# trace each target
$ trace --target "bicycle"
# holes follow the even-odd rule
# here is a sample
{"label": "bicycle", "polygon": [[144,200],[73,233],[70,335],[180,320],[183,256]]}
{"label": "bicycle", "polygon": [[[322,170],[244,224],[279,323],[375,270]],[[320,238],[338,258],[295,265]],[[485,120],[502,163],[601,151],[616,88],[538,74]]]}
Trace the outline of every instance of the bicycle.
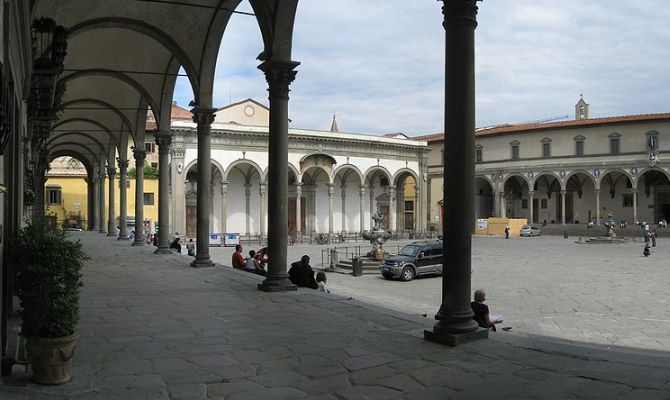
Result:
{"label": "bicycle", "polygon": [[328,244],[330,241],[329,235],[321,233],[316,235],[315,240],[316,244],[322,245],[324,244]]}
{"label": "bicycle", "polygon": [[295,246],[297,243],[296,239],[293,236],[289,235],[287,237],[287,245],[290,246]]}

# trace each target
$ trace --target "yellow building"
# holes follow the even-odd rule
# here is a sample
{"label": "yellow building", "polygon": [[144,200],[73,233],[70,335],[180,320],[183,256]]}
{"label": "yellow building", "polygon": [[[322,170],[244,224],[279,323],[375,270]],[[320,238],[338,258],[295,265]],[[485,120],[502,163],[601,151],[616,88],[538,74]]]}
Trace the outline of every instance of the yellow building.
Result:
{"label": "yellow building", "polygon": [[[65,220],[74,221],[84,229],[88,228],[89,204],[88,185],[86,181],[86,171],[77,160],[67,157],[61,157],[54,160],[51,164],[51,168],[47,175],[45,191],[45,216],[55,216],[59,225]],[[144,212],[145,226],[153,227],[158,220],[158,179],[144,178]],[[128,176],[127,199],[127,210],[128,220],[132,222],[135,211],[135,179]],[[118,173],[117,175],[115,193],[115,214],[117,218],[120,213],[120,195]],[[108,183],[106,179],[104,193],[108,194]],[[105,217],[104,225],[106,229],[108,221]],[[106,204],[109,198],[105,197]]]}

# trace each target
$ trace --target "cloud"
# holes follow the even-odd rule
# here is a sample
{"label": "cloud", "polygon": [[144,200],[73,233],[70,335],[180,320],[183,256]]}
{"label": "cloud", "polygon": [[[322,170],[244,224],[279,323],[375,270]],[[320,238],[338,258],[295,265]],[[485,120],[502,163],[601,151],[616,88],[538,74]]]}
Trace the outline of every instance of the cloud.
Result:
{"label": "cloud", "polygon": [[[670,56],[668,19],[670,11],[662,0],[647,0],[643,6],[624,0],[566,0],[559,2],[548,0],[499,0],[479,3],[478,27],[476,31],[476,62],[477,126],[526,121],[561,115],[571,115],[581,92],[591,104],[592,117],[669,111],[670,83],[666,71]],[[313,0],[299,2],[294,31],[293,58],[301,63],[291,90],[290,113],[294,127],[309,129],[328,129],[334,112],[342,131],[376,134],[401,131],[411,135],[442,132],[444,122],[444,33],[440,2],[395,0],[380,2],[353,0]],[[218,107],[250,96],[267,104],[267,85],[254,60],[263,47],[254,17],[234,15],[221,45],[214,95]],[[193,96],[181,81],[174,95],[178,100]]]}

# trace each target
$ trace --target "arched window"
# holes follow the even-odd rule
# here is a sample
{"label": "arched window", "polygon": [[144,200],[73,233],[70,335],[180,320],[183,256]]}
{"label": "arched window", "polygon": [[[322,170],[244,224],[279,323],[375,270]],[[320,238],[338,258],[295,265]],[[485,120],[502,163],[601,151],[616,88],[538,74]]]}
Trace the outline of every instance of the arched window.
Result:
{"label": "arched window", "polygon": [[578,156],[583,156],[584,154],[584,143],[585,137],[580,135],[574,137],[575,143],[575,155]]}
{"label": "arched window", "polygon": [[551,139],[549,138],[545,138],[541,140],[541,154],[543,158],[547,158],[551,157]]}

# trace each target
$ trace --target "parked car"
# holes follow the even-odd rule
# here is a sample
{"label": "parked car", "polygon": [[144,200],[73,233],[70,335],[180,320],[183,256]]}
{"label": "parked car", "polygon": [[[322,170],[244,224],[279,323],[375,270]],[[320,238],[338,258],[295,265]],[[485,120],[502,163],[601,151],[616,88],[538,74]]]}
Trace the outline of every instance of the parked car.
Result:
{"label": "parked car", "polygon": [[431,241],[419,241],[411,243],[403,247],[398,255],[386,259],[379,267],[384,278],[389,279],[398,278],[403,281],[409,281],[417,276],[429,274],[442,274],[443,252],[442,241],[433,240]]}
{"label": "parked car", "polygon": [[521,228],[520,232],[520,236],[525,237],[541,236],[541,232],[540,228],[535,226],[529,225],[525,225]]}

